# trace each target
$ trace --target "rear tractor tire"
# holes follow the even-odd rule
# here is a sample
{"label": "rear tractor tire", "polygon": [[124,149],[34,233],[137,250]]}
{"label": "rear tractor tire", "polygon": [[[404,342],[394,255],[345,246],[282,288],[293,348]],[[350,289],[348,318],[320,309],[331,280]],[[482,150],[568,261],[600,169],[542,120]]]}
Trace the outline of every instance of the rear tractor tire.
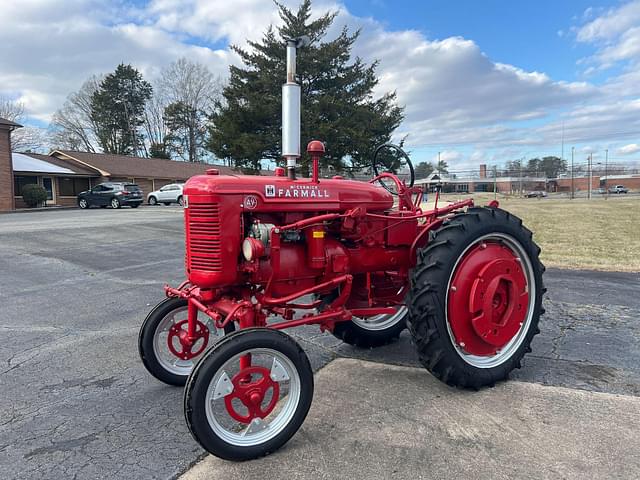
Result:
{"label": "rear tractor tire", "polygon": [[397,307],[396,313],[390,314],[382,314],[367,318],[359,318],[355,317],[350,321],[340,322],[336,323],[332,334],[348,344],[363,348],[370,348],[382,346],[397,340],[400,334],[406,327],[406,322],[408,314],[408,310],[406,306],[402,305]]}
{"label": "rear tractor tire", "polygon": [[412,273],[411,286],[407,303],[409,310],[408,325],[421,362],[435,377],[452,386],[477,389],[506,379],[512,370],[521,367],[521,361],[525,354],[531,351],[530,345],[534,336],[539,333],[538,322],[543,311],[542,304],[544,267],[539,260],[539,247],[533,242],[531,232],[524,227],[520,219],[499,208],[482,207],[469,209],[446,220],[440,228],[432,233],[428,245],[418,253],[417,263]]}
{"label": "rear tractor tire", "polygon": [[[226,325],[224,331],[216,328],[213,320],[200,312],[198,316],[199,327],[197,332],[202,332],[203,336],[192,346],[186,348],[181,344],[179,335],[182,331],[187,329],[187,300],[179,298],[167,298],[154,307],[144,321],[139,334],[138,344],[140,357],[145,367],[155,378],[169,385],[183,386],[197,361],[202,357],[205,351],[213,345],[223,336],[234,331],[233,321]],[[180,358],[173,352],[186,352],[190,358]]]}

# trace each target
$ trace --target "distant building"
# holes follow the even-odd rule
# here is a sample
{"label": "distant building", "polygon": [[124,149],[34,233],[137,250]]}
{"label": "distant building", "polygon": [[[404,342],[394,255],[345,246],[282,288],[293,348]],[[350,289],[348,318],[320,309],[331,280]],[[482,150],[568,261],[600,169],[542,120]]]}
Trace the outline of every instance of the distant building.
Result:
{"label": "distant building", "polygon": [[513,194],[520,192],[539,190],[547,191],[547,179],[544,177],[532,177],[528,176],[518,177],[503,177],[491,178],[487,177],[487,172],[486,165],[480,165],[478,176],[470,176],[460,177],[453,175],[433,173],[426,178],[416,180],[415,185],[422,186],[425,191],[433,191],[439,184],[443,193],[459,193],[492,192],[496,191],[500,193]]}
{"label": "distant building", "polygon": [[0,118],[0,211],[7,211],[26,207],[22,199],[22,188],[28,184],[37,184],[43,186],[48,193],[47,206],[71,206],[76,204],[76,197],[78,193],[106,181],[123,181],[137,183],[146,194],[170,183],[183,182],[192,176],[205,173],[208,168],[216,168],[223,173],[233,173],[230,167],[199,163],[193,163],[151,158],[145,158],[117,155],[55,150],[48,155],[29,153],[11,153],[10,135],[12,130],[21,127],[16,123]]}

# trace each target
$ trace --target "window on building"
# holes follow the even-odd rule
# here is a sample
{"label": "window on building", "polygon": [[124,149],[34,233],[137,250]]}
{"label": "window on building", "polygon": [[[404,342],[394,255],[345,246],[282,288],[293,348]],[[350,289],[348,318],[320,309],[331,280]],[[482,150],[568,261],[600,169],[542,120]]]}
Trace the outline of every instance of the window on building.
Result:
{"label": "window on building", "polygon": [[89,178],[63,177],[58,177],[59,187],[59,191],[61,196],[76,196],[81,192],[89,189]]}
{"label": "window on building", "polygon": [[25,185],[30,184],[38,184],[38,176],[14,176],[14,196],[22,196],[22,190]]}

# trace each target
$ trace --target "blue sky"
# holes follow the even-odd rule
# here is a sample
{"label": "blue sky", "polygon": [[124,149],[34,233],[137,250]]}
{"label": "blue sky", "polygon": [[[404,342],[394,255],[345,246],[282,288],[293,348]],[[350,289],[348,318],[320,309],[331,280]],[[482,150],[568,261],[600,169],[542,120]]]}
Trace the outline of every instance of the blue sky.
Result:
{"label": "blue sky", "polygon": [[[634,162],[640,158],[640,0],[592,1],[465,1],[314,0],[314,15],[330,10],[340,11],[331,37],[342,25],[363,30],[353,52],[368,61],[380,60],[378,95],[393,89],[406,109],[406,118],[397,136],[405,136],[416,161],[436,159],[439,151],[455,170],[476,169],[479,163],[500,164],[515,158],[560,154],[563,125],[566,139],[565,157],[573,145],[583,161],[590,152],[598,159],[609,148],[611,161]],[[230,43],[244,45],[247,39],[258,39],[269,24],[279,22],[274,4],[266,0],[66,0],[62,10],[56,0],[25,0],[5,3],[0,23],[0,97],[17,99],[25,105],[28,125],[46,128],[53,115],[90,75],[111,72],[120,61],[133,64],[153,83],[165,66],[183,55],[202,63],[222,79],[238,58],[228,49]],[[285,4],[295,9],[297,0],[283,0]]]}
{"label": "blue sky", "polygon": [[527,70],[543,71],[558,79],[579,80],[581,76],[575,62],[594,51],[592,47],[575,43],[570,37],[570,29],[576,25],[587,9],[602,10],[618,4],[614,1],[574,1],[566,0],[506,1],[502,0],[426,1],[348,0],[345,4],[354,15],[379,19],[390,28],[395,30],[412,29],[420,31],[428,38],[436,39],[458,36],[474,40],[494,61],[516,65]]}

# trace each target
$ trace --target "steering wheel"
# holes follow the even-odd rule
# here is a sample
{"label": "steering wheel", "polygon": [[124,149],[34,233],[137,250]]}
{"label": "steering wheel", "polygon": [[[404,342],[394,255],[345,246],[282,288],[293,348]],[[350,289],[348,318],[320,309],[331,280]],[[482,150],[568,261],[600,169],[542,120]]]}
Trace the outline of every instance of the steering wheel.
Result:
{"label": "steering wheel", "polygon": [[[400,146],[390,143],[386,143],[377,147],[374,154],[372,162],[372,167],[375,177],[382,176],[378,169],[378,158],[381,151],[386,148],[394,150],[400,154],[400,156],[406,160],[410,176],[410,180],[409,184],[404,184],[409,188],[413,187],[415,179],[415,174],[413,165],[408,155]],[[384,176],[377,181],[389,192],[394,195],[398,195],[398,192],[393,190],[393,188],[383,181]],[[398,177],[395,172],[391,172],[394,176]],[[389,172],[383,172],[388,174]]]}

